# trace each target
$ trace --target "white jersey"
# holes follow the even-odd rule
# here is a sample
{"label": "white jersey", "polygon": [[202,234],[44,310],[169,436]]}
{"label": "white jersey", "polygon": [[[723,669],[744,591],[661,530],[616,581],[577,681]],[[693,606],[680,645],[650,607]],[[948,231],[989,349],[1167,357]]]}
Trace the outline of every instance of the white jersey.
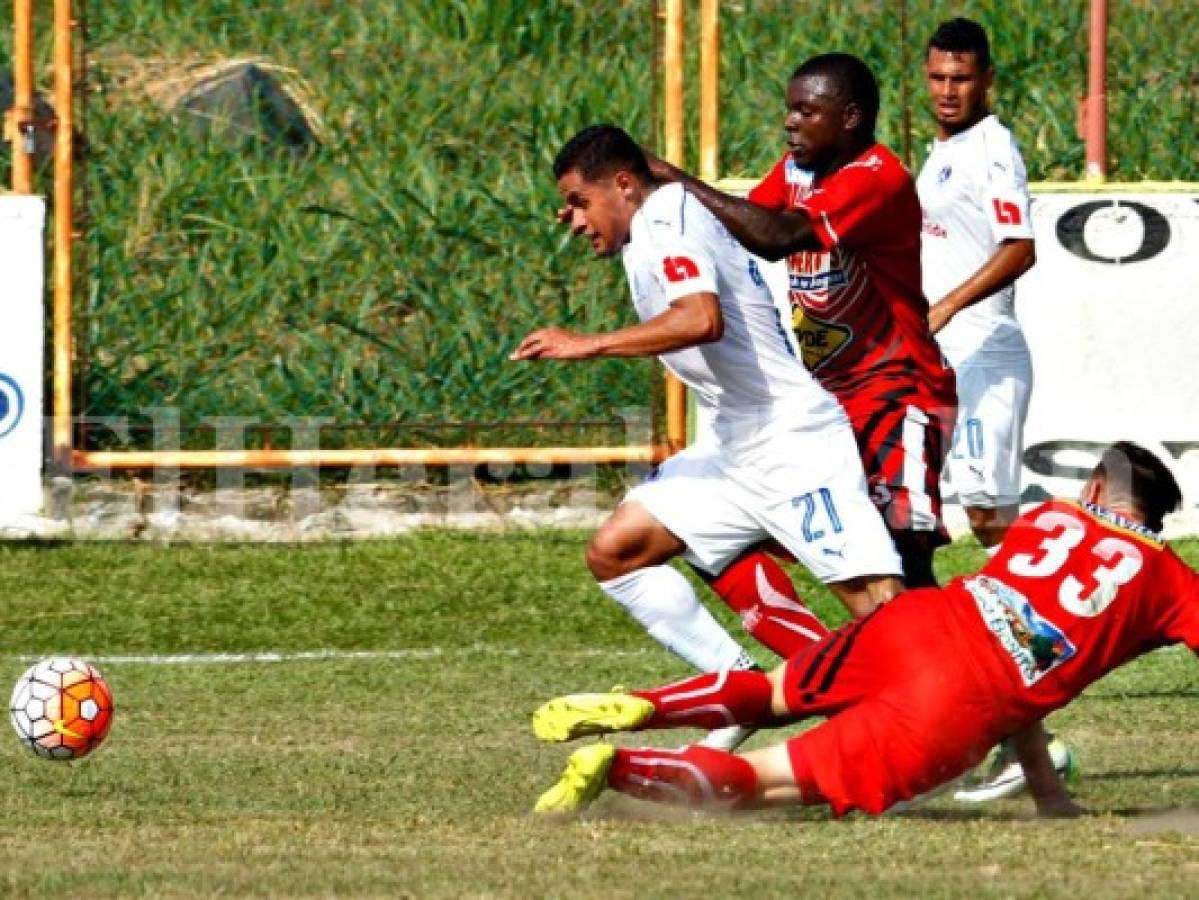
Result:
{"label": "white jersey", "polygon": [[634,305],[642,322],[664,313],[673,301],[695,293],[714,293],[718,297],[725,327],[720,340],[660,355],[661,362],[695,393],[701,431],[731,450],[756,448],[786,430],[817,430],[848,421],[839,403],[815,381],[794,354],[770,292],[753,258],[706,209],[678,183],[657,188],[634,216],[623,257]]}
{"label": "white jersey", "polygon": [[[1033,239],[1026,168],[1010,131],[991,114],[972,127],[943,141],[936,141],[916,183],[923,211],[922,262],[924,294],[935,302],[968,279],[992,257],[1004,239]],[[967,360],[1001,362],[1004,357],[1016,354],[1027,357],[1028,349],[1014,311],[1014,284],[959,312],[936,337],[945,355],[956,368]]]}

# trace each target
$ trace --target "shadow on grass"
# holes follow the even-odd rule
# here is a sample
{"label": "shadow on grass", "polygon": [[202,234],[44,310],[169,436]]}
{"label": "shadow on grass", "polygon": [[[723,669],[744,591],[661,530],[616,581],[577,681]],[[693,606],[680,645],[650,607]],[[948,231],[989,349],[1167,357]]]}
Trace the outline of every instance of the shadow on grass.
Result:
{"label": "shadow on grass", "polygon": [[1142,778],[1154,778],[1171,779],[1199,777],[1199,769],[1171,768],[1173,769],[1116,770],[1101,772],[1087,770],[1084,776],[1084,781],[1115,781]]}
{"label": "shadow on grass", "polygon": [[1127,818],[1125,829],[1130,833],[1136,835],[1146,835],[1164,833],[1175,833],[1185,835],[1199,835],[1199,808],[1191,807],[1162,807],[1143,809],[1125,809],[1113,810],[1112,814]]}

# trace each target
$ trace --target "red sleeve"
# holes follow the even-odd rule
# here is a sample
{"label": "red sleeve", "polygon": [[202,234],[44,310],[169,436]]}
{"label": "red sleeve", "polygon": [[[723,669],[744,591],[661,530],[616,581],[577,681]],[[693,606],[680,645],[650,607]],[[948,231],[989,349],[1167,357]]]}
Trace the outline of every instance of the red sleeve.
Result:
{"label": "red sleeve", "polygon": [[827,250],[841,244],[850,247],[873,244],[896,229],[897,210],[901,209],[905,186],[915,202],[914,209],[919,209],[911,179],[898,163],[883,158],[876,149],[828,178],[819,189],[798,205],[809,212],[817,237]]}
{"label": "red sleeve", "polygon": [[1172,565],[1169,581],[1171,593],[1171,612],[1166,627],[1166,637],[1172,642],[1181,642],[1199,655],[1199,575],[1177,557],[1173,552],[1169,551]]}
{"label": "red sleeve", "polygon": [[785,165],[786,159],[784,156],[758,184],[747,193],[747,199],[754,204],[776,211],[785,211],[787,207],[788,193],[785,178]]}

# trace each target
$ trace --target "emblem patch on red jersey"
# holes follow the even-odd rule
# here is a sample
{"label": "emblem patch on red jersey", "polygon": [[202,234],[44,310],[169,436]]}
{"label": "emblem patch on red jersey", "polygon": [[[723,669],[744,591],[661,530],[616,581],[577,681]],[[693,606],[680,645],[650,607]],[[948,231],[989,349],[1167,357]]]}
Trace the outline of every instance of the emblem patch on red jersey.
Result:
{"label": "emblem patch on red jersey", "polygon": [[1026,686],[1032,686],[1046,673],[1075,655],[1077,649],[1057,625],[1037,613],[1025,596],[997,579],[981,575],[965,580],[964,585],[973,597],[985,623],[1014,662]]}
{"label": "emblem patch on red jersey", "polygon": [[836,355],[850,342],[853,336],[852,329],[843,324],[823,321],[815,318],[807,311],[798,306],[793,308],[792,326],[801,354],[801,359],[808,370],[814,372]]}
{"label": "emblem patch on red jersey", "polygon": [[700,270],[695,261],[685,256],[675,256],[673,257],[665,257],[662,262],[664,274],[667,280],[673,283],[677,283],[700,277]]}

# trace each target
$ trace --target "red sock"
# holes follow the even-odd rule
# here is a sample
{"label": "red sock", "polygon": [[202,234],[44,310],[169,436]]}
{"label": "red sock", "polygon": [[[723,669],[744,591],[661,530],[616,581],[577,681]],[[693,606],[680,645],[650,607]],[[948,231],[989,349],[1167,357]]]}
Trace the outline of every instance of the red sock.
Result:
{"label": "red sock", "polygon": [[772,687],[767,675],[759,670],[727,670],[719,673],[707,673],[649,691],[633,691],[634,695],[648,700],[655,705],[655,713],[639,729],[694,727],[712,730],[736,724],[749,725],[768,724],[771,720],[770,710]]}
{"label": "red sock", "polygon": [[608,774],[608,786],[615,790],[648,800],[692,806],[711,806],[737,809],[752,806],[757,796],[758,778],[753,766],[741,757],[722,751],[696,745],[678,749],[640,748],[619,748]]}
{"label": "red sock", "polygon": [[740,617],[746,630],[773,652],[786,659],[828,635],[829,631],[800,600],[788,576],[774,559],[761,551],[755,551],[737,559],[722,573],[710,581],[711,587]]}

